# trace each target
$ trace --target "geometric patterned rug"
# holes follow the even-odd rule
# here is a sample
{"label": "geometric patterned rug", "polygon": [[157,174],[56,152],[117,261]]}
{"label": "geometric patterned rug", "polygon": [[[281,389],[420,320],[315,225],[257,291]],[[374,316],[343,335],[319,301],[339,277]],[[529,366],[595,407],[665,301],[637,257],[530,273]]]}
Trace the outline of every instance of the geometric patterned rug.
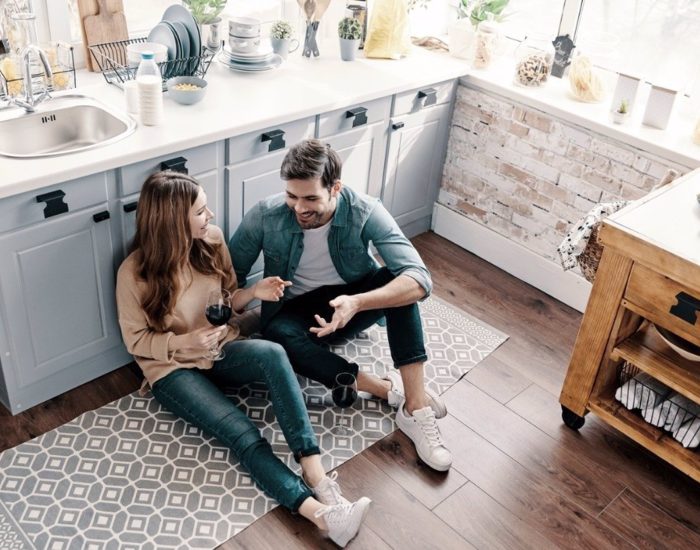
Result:
{"label": "geometric patterned rug", "polygon": [[[0,550],[23,550],[30,548],[45,550],[210,549],[226,541],[277,505],[257,488],[225,447],[163,409],[150,394],[142,398],[136,392],[81,416],[40,437],[0,453]],[[441,394],[507,339],[506,335],[432,296],[420,304],[428,358],[425,383]],[[396,429],[393,409],[376,399],[359,399],[347,412],[357,435],[342,438],[329,433],[339,412],[325,387],[300,378],[311,420],[319,440],[324,465],[329,471]],[[279,457],[293,469],[299,472],[276,422],[263,385],[249,385],[230,396],[254,420]],[[375,325],[354,339],[332,343],[333,350],[359,364],[362,370],[382,375],[392,367],[385,328]]]}

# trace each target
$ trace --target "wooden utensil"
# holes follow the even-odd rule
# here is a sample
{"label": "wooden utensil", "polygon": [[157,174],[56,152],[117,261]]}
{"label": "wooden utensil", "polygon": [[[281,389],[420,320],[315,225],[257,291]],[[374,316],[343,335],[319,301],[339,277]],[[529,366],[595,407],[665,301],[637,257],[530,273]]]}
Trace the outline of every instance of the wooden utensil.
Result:
{"label": "wooden utensil", "polygon": [[87,46],[108,42],[128,40],[128,32],[126,20],[123,10],[122,0],[84,0],[78,0],[78,8],[82,24],[81,28],[86,54],[86,62],[92,71],[100,71],[99,67]]}

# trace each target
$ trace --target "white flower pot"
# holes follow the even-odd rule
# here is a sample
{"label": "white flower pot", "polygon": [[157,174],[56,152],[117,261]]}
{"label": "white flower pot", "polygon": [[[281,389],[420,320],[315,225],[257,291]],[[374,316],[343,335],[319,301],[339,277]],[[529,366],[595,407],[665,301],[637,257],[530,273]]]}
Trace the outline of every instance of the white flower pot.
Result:
{"label": "white flower pot", "polygon": [[472,59],[474,54],[474,48],[476,32],[468,18],[463,18],[455,21],[448,26],[448,42],[450,55],[462,59]]}
{"label": "white flower pot", "polygon": [[340,51],[341,59],[345,61],[351,61],[355,60],[357,52],[359,48],[360,40],[358,39],[346,39],[340,38]]}

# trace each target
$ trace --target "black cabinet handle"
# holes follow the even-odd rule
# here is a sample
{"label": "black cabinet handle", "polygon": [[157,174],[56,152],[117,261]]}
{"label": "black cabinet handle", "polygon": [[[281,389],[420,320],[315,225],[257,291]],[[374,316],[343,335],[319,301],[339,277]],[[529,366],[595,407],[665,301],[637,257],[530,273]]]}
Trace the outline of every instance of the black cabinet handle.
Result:
{"label": "black cabinet handle", "polygon": [[391,125],[393,130],[398,130],[404,127],[406,123],[402,122],[398,122]]}
{"label": "black cabinet handle", "polygon": [[419,99],[423,99],[423,107],[431,106],[436,104],[437,98],[437,92],[434,88],[430,87],[419,91],[417,95]]}
{"label": "black cabinet handle", "polygon": [[346,118],[353,118],[353,122],[352,127],[357,127],[363,125],[367,123],[367,108],[363,107],[355,107],[357,108],[350,109],[346,111]]}
{"label": "black cabinet handle", "polygon": [[97,223],[101,222],[110,218],[110,213],[107,211],[103,211],[93,215],[93,220]]}
{"label": "black cabinet handle", "polygon": [[680,292],[675,297],[678,303],[672,306],[669,311],[673,315],[695,326],[697,319],[697,313],[700,308],[700,300],[684,292]]}
{"label": "black cabinet handle", "polygon": [[263,133],[261,137],[261,142],[269,141],[268,152],[272,152],[284,148],[286,145],[284,138],[285,131],[279,129],[275,129],[268,132]]}
{"label": "black cabinet handle", "polygon": [[161,162],[161,170],[168,170],[188,174],[188,170],[186,166],[187,159],[183,157],[178,157]]}
{"label": "black cabinet handle", "polygon": [[138,201],[134,201],[123,205],[123,211],[127,213],[133,212],[137,209]]}
{"label": "black cabinet handle", "polygon": [[63,197],[65,197],[65,193],[59,189],[54,191],[36,196],[36,200],[38,203],[45,202],[46,205],[43,211],[45,219],[59,214],[68,212],[69,208],[67,204],[63,202]]}

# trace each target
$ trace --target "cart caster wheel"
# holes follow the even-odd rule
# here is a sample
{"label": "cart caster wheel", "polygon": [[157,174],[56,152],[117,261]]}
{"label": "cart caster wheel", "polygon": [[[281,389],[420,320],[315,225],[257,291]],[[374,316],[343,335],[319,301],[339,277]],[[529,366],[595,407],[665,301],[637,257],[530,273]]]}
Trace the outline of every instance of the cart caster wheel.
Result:
{"label": "cart caster wheel", "polygon": [[576,414],[567,408],[562,405],[562,419],[566,426],[574,430],[579,430],[585,423],[585,417],[580,416]]}

